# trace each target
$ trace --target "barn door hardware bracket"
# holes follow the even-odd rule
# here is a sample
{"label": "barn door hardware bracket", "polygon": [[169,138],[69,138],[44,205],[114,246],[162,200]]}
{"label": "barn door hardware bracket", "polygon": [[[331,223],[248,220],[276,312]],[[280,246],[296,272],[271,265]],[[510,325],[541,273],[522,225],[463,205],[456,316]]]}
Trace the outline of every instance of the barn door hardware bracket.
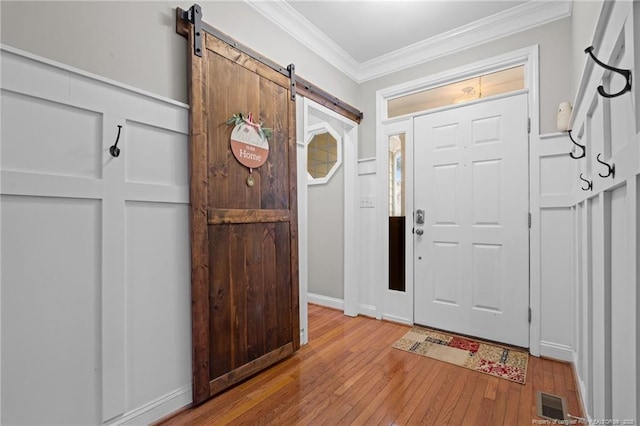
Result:
{"label": "barn door hardware bracket", "polygon": [[573,151],[570,153],[570,157],[574,159],[579,159],[585,157],[586,153],[586,146],[578,143],[574,140],[571,133],[573,131],[569,130],[568,129],[568,133],[569,137],[573,144],[577,146],[582,149],[582,154],[578,156],[574,156]]}
{"label": "barn door hardware bracket", "polygon": [[291,101],[295,101],[296,97],[296,83],[295,66],[292,62],[291,64],[289,64],[287,68],[289,72],[290,84],[290,97]]}
{"label": "barn door hardware bracket", "polygon": [[593,54],[594,46],[590,46],[585,49],[585,53],[588,53],[597,64],[606,69],[613,72],[621,75],[625,78],[626,84],[624,88],[620,91],[616,93],[610,94],[605,91],[603,85],[600,85],[597,89],[598,93],[602,96],[606,98],[612,98],[620,96],[625,93],[631,90],[632,84],[632,74],[630,70],[624,69],[620,69],[603,63]]}
{"label": "barn door hardware bracket", "polygon": [[599,163],[606,166],[607,168],[607,174],[603,175],[604,174],[599,173],[599,177],[606,178],[610,176],[615,179],[615,163],[614,163],[610,165],[604,161],[600,160],[600,157],[601,153],[599,153],[596,158]]}
{"label": "barn door hardware bracket", "polygon": [[591,191],[593,188],[593,182],[584,178],[582,173],[580,173],[580,179],[587,184],[587,185],[588,186],[580,188],[584,191]]}
{"label": "barn door hardware bracket", "polygon": [[187,21],[194,25],[194,36],[193,40],[194,46],[194,55],[201,57],[202,55],[202,13],[201,6],[197,4],[193,4],[189,9],[182,12],[182,19]]}

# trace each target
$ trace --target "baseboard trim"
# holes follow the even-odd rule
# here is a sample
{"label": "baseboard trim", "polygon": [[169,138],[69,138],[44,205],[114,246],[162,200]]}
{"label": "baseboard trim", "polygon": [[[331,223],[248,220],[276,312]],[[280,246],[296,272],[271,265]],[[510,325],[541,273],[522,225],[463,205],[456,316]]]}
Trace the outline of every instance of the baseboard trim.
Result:
{"label": "baseboard trim", "polygon": [[370,317],[375,318],[377,313],[377,310],[375,306],[366,304],[359,304],[358,306],[358,310],[359,314]]}
{"label": "baseboard trim", "polygon": [[192,403],[192,388],[190,384],[167,394],[136,409],[126,413],[122,416],[112,420],[107,425],[112,426],[146,424],[151,424],[162,418],[164,418],[184,408]]}
{"label": "baseboard trim", "polygon": [[540,341],[540,356],[546,357],[568,362],[574,362],[574,352],[572,348],[566,345],[559,344],[551,342],[544,341]]}
{"label": "baseboard trim", "polygon": [[313,293],[308,293],[308,303],[312,303],[318,305],[330,308],[339,310],[344,312],[344,300],[322,295],[317,294]]}
{"label": "baseboard trim", "polygon": [[577,353],[573,351],[573,358],[571,363],[574,377],[574,386],[578,395],[578,402],[584,418],[587,419],[589,424],[591,423],[591,418],[587,410],[587,405],[584,398],[586,394],[586,389],[584,383],[581,379],[578,373],[577,368]]}
{"label": "baseboard trim", "polygon": [[395,316],[393,315],[388,315],[386,314],[382,316],[382,319],[388,321],[402,324],[407,325],[413,325],[413,321],[408,318]]}

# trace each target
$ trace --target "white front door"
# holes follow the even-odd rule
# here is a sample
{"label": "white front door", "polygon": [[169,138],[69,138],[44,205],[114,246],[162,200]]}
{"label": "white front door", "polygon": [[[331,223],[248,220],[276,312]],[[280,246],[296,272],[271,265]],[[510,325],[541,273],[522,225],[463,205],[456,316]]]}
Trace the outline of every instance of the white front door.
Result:
{"label": "white front door", "polygon": [[414,214],[415,323],[524,347],[529,346],[529,229],[528,225],[529,183],[527,112],[527,93],[514,95],[437,112],[416,118],[414,126],[414,208],[424,210],[424,224],[418,224],[418,214]]}

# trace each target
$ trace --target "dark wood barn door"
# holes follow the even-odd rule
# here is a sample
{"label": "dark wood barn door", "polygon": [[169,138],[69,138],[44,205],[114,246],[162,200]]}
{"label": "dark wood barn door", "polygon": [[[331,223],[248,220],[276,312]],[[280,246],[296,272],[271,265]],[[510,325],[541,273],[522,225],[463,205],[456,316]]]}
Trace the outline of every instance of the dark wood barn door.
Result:
{"label": "dark wood barn door", "polygon": [[[291,97],[290,78],[204,31],[201,35],[201,56],[193,54],[193,26],[184,24],[189,32],[191,51],[190,59],[191,159],[193,375],[194,402],[199,403],[289,355],[299,348],[298,272],[296,190],[295,101]],[[255,120],[274,130],[266,163],[253,171],[254,185],[248,186],[249,169],[238,162],[231,152],[230,137],[233,125],[224,124],[235,113],[253,114]]]}

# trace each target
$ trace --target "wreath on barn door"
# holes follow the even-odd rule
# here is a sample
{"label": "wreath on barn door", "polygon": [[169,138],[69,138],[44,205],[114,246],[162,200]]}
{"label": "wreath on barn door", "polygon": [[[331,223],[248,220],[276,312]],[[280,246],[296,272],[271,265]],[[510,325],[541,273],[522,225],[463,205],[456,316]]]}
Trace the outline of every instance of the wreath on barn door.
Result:
{"label": "wreath on barn door", "polygon": [[247,185],[251,187],[256,183],[252,175],[254,169],[263,165],[267,161],[269,150],[269,146],[268,142],[273,136],[272,129],[263,127],[263,122],[258,123],[254,122],[252,112],[245,117],[242,113],[236,113],[231,118],[226,121],[227,126],[233,123],[234,127],[231,133],[230,141],[232,153],[239,163],[249,168],[249,176],[247,179]]}

